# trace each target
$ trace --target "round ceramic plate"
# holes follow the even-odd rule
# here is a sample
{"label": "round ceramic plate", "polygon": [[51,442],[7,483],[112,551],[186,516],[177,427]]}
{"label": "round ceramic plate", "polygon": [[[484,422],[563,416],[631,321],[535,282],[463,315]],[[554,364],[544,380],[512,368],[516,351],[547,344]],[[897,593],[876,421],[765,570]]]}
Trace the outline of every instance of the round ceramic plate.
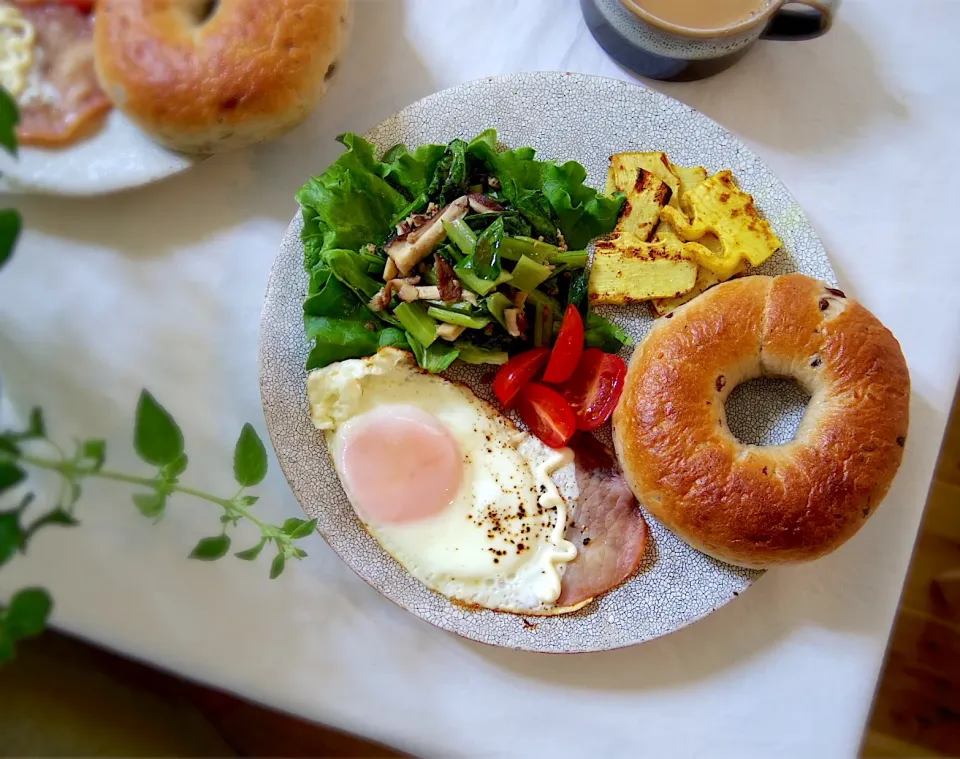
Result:
{"label": "round ceramic plate", "polygon": [[22,147],[16,160],[0,150],[0,191],[15,193],[84,196],[102,194],[147,184],[183,171],[202,159],[172,152],[156,144],[115,108],[107,117],[102,127],[88,138],[72,145],[57,149]]}
{"label": "round ceramic plate", "polygon": [[[647,515],[652,539],[639,571],[628,581],[575,614],[526,620],[513,614],[462,609],[422,585],[398,565],[361,526],[345,496],[326,451],[323,436],[311,425],[305,393],[307,345],[303,331],[301,304],[307,289],[298,216],[290,225],[270,275],[261,324],[260,353],[261,389],[267,426],[284,472],[306,513],[317,519],[321,534],[350,567],[385,596],[431,624],[484,643],[543,652],[565,653],[605,650],[647,641],[685,626],[724,605],[749,586],[761,573],[726,565],[695,551]],[[456,137],[470,138],[493,126],[506,146],[535,146],[541,159],[578,160],[588,169],[588,183],[603,187],[610,154],[626,151],[665,151],[677,165],[703,165],[712,173],[729,167],[786,245],[758,271],[771,274],[799,271],[834,283],[834,277],[825,250],[787,189],[746,146],[716,123],[678,101],[632,83],[574,74],[527,73],[472,82],[438,93],[405,108],[366,135],[382,152],[401,141],[412,148],[426,142],[445,143]],[[751,383],[737,390],[728,407],[731,430],[746,442],[781,443],[791,438],[805,407],[805,399],[790,391],[761,392]],[[619,323],[639,342],[653,323],[647,308],[643,306],[597,309]],[[484,370],[456,363],[450,373],[489,399],[489,386],[479,381]]]}

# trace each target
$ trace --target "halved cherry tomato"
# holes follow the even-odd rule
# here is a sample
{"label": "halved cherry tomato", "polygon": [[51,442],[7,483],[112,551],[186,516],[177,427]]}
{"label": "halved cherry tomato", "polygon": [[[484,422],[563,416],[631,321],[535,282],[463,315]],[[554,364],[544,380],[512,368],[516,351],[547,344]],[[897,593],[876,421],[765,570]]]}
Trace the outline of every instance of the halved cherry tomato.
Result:
{"label": "halved cherry tomato", "polygon": [[566,400],[555,390],[536,382],[530,382],[521,389],[517,399],[517,412],[533,434],[547,445],[554,448],[562,448],[576,431],[576,415]]}
{"label": "halved cherry tomato", "polygon": [[588,348],[583,353],[581,360],[572,377],[559,388],[561,394],[569,403],[575,413],[577,429],[587,431],[595,429],[608,420],[612,414],[622,393],[627,369],[625,362],[618,355],[606,353],[596,348]]}
{"label": "halved cherry tomato", "polygon": [[535,377],[547,362],[550,355],[550,348],[537,348],[518,354],[513,357],[497,371],[493,381],[493,390],[500,403],[506,408],[512,408],[515,399],[520,389]]}
{"label": "halved cherry tomato", "polygon": [[565,313],[561,327],[543,377],[544,382],[555,383],[561,383],[567,381],[573,374],[580,360],[584,345],[584,326],[579,310],[575,306],[569,305]]}

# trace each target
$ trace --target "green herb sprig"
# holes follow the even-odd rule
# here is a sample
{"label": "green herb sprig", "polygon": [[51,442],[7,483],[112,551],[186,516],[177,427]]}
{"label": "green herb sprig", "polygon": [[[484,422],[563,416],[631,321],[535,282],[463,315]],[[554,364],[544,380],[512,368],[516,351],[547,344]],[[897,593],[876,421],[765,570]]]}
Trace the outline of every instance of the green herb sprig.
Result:
{"label": "green herb sprig", "polygon": [[[31,519],[34,493],[22,493],[15,508],[0,511],[0,568],[26,549],[39,530],[54,525],[66,527],[78,525],[74,510],[81,496],[83,481],[91,479],[109,480],[135,486],[132,503],[144,516],[158,521],[164,514],[170,497],[179,493],[212,503],[222,508],[220,534],[199,540],[189,557],[210,562],[228,554],[233,540],[227,532],[244,520],[257,525],[261,536],[257,543],[233,554],[243,560],[254,561],[268,545],[277,550],[270,566],[270,579],[279,577],[289,559],[303,559],[307,554],[293,543],[315,532],[316,520],[289,518],[279,527],[263,521],[252,512],[258,496],[247,494],[247,489],[261,483],[267,474],[268,460],[264,445],[251,425],[244,424],[234,450],[233,472],[239,488],[231,498],[223,498],[183,485],[180,479],[189,465],[181,429],[166,409],[145,389],[138,401],[133,444],[138,457],[156,469],[152,476],[131,475],[106,469],[106,442],[100,438],[77,441],[71,455],[48,436],[41,409],[32,410],[25,430],[0,432],[0,500],[23,489],[29,467],[56,473],[61,483],[56,503],[49,511]],[[41,633],[45,627],[54,602],[44,588],[24,588],[15,593],[6,607],[0,606],[0,666],[14,657],[17,642]],[[0,148],[16,156],[16,128],[19,118],[14,100],[0,87]],[[0,267],[8,260],[21,230],[21,216],[13,209],[0,209]]]}

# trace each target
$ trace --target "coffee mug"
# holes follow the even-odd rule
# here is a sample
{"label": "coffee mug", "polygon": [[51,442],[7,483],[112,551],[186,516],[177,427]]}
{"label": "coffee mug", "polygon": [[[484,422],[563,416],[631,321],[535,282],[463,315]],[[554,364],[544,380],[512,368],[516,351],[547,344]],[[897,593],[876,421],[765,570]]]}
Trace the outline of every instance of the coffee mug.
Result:
{"label": "coffee mug", "polygon": [[650,78],[677,81],[686,81],[704,78],[720,72],[736,62],[759,39],[782,40],[806,40],[821,36],[828,31],[841,0],[771,0],[756,13],[740,23],[718,30],[704,30],[681,27],[659,19],[643,8],[643,0],[581,0],[581,7],[589,29],[603,49],[618,63],[638,75]]}

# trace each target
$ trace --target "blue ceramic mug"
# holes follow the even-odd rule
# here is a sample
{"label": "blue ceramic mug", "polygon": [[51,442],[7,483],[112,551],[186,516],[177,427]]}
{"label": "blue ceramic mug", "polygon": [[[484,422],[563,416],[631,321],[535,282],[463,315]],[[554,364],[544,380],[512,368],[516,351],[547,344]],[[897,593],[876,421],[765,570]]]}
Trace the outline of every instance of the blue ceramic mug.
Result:
{"label": "blue ceramic mug", "polygon": [[820,36],[828,31],[841,0],[771,0],[750,18],[726,28],[717,30],[688,29],[663,21],[644,9],[642,0],[581,0],[581,7],[589,29],[603,49],[618,63],[638,75],[651,78],[676,81],[685,81],[703,78],[718,73],[733,64],[759,39],[790,40],[805,40]]}

